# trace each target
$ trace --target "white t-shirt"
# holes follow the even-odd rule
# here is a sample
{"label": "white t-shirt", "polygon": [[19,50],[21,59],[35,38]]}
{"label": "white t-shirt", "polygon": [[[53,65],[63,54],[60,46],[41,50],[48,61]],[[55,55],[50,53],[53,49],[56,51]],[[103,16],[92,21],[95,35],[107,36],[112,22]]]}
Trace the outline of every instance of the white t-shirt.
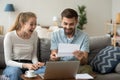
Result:
{"label": "white t-shirt", "polygon": [[34,63],[38,62],[37,57],[37,38],[38,40],[37,35],[37,34],[38,33],[34,32],[33,33],[29,39],[23,39],[18,36],[16,32],[17,31],[10,31],[12,32],[8,32],[5,36],[4,41],[4,46],[5,60],[7,66],[12,66],[21,67],[22,69],[22,64],[24,63],[20,63],[12,60],[18,60],[23,59],[28,60],[32,60],[33,64]]}

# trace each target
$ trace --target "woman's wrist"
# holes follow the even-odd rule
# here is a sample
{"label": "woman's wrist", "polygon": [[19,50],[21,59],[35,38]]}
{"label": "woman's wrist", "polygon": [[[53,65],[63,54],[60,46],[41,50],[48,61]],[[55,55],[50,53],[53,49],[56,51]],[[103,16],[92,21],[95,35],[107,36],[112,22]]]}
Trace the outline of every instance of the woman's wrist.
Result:
{"label": "woman's wrist", "polygon": [[26,64],[24,62],[22,65],[22,68],[26,68]]}

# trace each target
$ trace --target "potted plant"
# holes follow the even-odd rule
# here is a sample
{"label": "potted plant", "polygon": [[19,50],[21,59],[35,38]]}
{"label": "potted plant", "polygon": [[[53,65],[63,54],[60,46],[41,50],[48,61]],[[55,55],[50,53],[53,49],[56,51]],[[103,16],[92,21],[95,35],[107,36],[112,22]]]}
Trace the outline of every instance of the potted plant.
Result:
{"label": "potted plant", "polygon": [[85,23],[86,25],[87,23],[86,10],[85,11],[86,7],[84,5],[80,6],[78,4],[78,13],[79,11],[78,15],[79,13],[78,18],[78,24],[77,28],[81,29],[82,30],[85,28],[83,27]]}

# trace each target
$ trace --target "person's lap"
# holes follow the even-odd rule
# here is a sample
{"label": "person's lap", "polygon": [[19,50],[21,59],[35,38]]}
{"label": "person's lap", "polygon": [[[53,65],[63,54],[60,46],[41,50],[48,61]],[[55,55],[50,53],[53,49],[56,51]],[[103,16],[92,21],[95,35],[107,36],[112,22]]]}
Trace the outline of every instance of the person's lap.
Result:
{"label": "person's lap", "polygon": [[22,70],[18,67],[15,67],[7,66],[3,72],[3,76],[4,75],[10,78],[10,80],[21,80],[20,75],[22,74]]}
{"label": "person's lap", "polygon": [[43,66],[41,67],[37,70],[35,70],[35,74],[40,74],[45,72],[46,66]]}
{"label": "person's lap", "polygon": [[[10,78],[10,80],[21,80],[20,75],[23,74],[24,74],[24,72],[28,69],[24,69],[17,67],[7,66],[3,72],[3,76],[4,75]],[[42,67],[37,70],[35,70],[35,74],[40,74],[45,72],[46,67],[44,66]]]}
{"label": "person's lap", "polygon": [[93,71],[91,66],[89,65],[81,65],[78,70],[78,74],[83,73],[87,73],[94,77],[96,77],[96,73]]}

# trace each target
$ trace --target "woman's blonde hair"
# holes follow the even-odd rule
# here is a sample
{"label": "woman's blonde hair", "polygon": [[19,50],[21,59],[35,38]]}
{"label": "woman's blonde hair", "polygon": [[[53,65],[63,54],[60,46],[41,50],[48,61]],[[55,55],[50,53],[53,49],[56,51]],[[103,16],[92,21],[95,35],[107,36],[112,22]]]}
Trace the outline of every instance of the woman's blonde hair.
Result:
{"label": "woman's blonde hair", "polygon": [[34,17],[36,18],[36,15],[32,12],[20,12],[22,13],[18,13],[20,14],[18,15],[14,24],[9,30],[10,31],[17,30],[21,29],[21,24],[23,24],[29,20],[29,18]]}

